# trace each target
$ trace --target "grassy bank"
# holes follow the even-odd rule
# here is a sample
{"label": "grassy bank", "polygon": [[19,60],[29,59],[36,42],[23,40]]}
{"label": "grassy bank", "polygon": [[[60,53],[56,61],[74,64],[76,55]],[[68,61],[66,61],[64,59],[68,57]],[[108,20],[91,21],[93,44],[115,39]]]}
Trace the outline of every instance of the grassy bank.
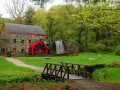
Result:
{"label": "grassy bank", "polygon": [[115,66],[117,67],[107,67],[102,69],[96,70],[93,74],[93,79],[97,81],[109,83],[120,84],[120,65],[119,67]]}
{"label": "grassy bank", "polygon": [[40,73],[40,72],[35,71],[31,69],[17,66],[12,63],[11,63],[0,57],[0,85],[13,84],[13,83],[16,84],[14,83],[18,84],[23,83],[34,82],[35,81],[35,77],[41,74]]}

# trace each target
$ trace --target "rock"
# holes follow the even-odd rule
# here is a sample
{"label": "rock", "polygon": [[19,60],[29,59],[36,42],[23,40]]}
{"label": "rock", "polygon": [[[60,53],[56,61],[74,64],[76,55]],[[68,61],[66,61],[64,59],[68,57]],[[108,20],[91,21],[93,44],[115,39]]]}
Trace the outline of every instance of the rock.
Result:
{"label": "rock", "polygon": [[89,58],[89,60],[95,60],[95,58]]}
{"label": "rock", "polygon": [[43,59],[51,59],[51,57],[46,57]]}

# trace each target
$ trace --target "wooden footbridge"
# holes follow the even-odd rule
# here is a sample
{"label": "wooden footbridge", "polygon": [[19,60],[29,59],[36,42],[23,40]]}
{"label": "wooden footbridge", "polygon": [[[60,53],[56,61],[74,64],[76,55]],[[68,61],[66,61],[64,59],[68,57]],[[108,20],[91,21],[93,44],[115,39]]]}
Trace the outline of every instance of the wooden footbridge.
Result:
{"label": "wooden footbridge", "polygon": [[76,64],[63,62],[59,62],[59,64],[49,63],[44,63],[46,64],[42,74],[43,75],[46,77],[53,78],[57,79],[58,77],[62,79],[78,79],[91,78],[91,74],[93,70],[92,68],[97,66],[84,65],[82,64]]}

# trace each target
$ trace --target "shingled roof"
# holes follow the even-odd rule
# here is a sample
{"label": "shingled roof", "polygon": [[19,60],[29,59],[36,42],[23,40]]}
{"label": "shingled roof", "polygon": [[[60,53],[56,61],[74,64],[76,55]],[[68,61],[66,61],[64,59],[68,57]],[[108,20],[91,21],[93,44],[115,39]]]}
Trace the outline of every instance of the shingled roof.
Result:
{"label": "shingled roof", "polygon": [[12,33],[23,34],[27,34],[40,35],[46,35],[42,28],[39,26],[23,25],[19,24],[17,24],[5,23],[5,24],[7,27],[8,33]]}

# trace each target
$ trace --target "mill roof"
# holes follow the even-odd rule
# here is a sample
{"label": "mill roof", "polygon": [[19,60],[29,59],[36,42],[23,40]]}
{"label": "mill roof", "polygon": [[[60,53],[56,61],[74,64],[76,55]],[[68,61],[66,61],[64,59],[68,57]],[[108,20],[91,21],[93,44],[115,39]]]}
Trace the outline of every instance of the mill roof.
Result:
{"label": "mill roof", "polygon": [[39,35],[46,35],[42,28],[39,26],[37,26],[25,25],[19,24],[5,23],[5,26],[7,26],[8,33],[22,34],[26,34]]}

